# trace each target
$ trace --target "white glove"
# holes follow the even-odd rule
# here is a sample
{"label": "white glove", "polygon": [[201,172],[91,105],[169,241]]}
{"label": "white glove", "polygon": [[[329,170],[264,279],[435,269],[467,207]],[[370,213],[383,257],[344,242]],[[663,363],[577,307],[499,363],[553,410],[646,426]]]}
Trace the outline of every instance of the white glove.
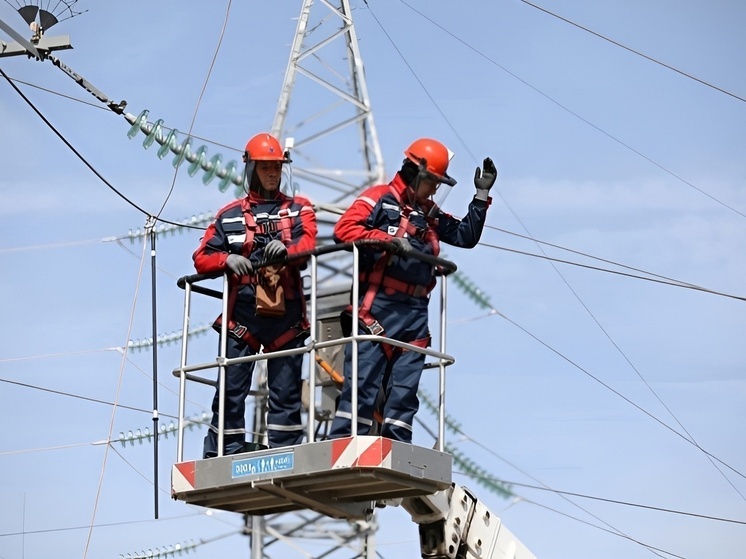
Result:
{"label": "white glove", "polygon": [[229,254],[226,260],[226,266],[234,273],[238,275],[248,275],[254,272],[253,266],[249,260],[242,255],[234,254]]}

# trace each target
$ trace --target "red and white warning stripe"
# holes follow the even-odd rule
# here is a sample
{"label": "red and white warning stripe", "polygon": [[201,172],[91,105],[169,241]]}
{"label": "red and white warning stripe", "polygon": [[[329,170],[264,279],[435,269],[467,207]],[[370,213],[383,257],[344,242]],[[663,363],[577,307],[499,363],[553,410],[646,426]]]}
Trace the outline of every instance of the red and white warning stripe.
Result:
{"label": "red and white warning stripe", "polygon": [[391,467],[392,440],[384,437],[368,436],[359,436],[332,440],[331,468],[368,467]]}
{"label": "red and white warning stripe", "polygon": [[174,464],[172,471],[172,495],[182,492],[194,489],[195,483],[195,461],[189,461]]}

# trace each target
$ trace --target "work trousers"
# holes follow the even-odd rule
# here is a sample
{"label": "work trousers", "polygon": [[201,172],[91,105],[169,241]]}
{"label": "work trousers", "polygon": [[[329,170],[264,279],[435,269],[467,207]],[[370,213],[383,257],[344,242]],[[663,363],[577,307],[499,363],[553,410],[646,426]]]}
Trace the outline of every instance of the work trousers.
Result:
{"label": "work trousers", "polygon": [[[303,354],[266,359],[269,400],[267,419],[267,431],[270,448],[301,444],[304,433],[301,412],[301,401]],[[234,454],[244,449],[246,399],[250,392],[255,362],[231,364],[225,368],[224,454]],[[300,301],[288,301],[286,316],[275,318],[249,316],[233,313],[237,321],[247,325],[255,338],[266,346],[297,325],[301,318]],[[219,392],[217,389],[212,404],[213,415],[210,428],[204,442],[204,456],[216,455],[217,444]],[[244,341],[228,337],[226,355],[228,359],[253,355],[257,352]],[[276,351],[301,347],[306,336],[300,335],[295,337]]]}
{"label": "work trousers", "polygon": [[[385,346],[378,342],[360,341],[358,352],[358,404],[357,435],[376,433],[377,427],[373,413],[378,408],[382,417],[379,435],[405,442],[411,442],[413,420],[419,406],[417,392],[425,358],[424,354],[415,351],[403,350],[390,345]],[[410,343],[429,338],[427,298],[404,297],[400,294],[389,295],[380,292],[374,299],[370,312],[383,327],[385,337]],[[352,403],[352,345],[348,344],[345,349],[344,384],[330,432],[331,439],[351,435]],[[359,329],[359,334],[367,334],[367,330]]]}

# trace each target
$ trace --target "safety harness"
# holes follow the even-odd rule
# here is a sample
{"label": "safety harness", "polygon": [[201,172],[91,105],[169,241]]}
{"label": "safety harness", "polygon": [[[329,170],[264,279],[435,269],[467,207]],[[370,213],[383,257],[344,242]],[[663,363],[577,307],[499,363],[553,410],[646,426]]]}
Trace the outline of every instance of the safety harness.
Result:
{"label": "safety harness", "polygon": [[[241,249],[241,254],[248,259],[254,249],[255,235],[269,234],[279,231],[283,243],[287,245],[292,239],[293,218],[300,215],[300,210],[292,210],[293,199],[286,197],[283,201],[280,209],[276,214],[260,213],[255,216],[252,212],[249,198],[242,204],[242,208],[246,230],[246,237]],[[237,276],[232,276],[230,282],[228,304],[228,333],[233,337],[241,340],[251,347],[256,353],[263,346],[250,331],[247,326],[240,324],[232,318],[235,302],[241,285],[257,285],[260,280],[257,274]],[[276,351],[294,339],[303,336],[308,331],[309,325],[306,314],[306,305],[302,304],[302,317],[299,322],[270,343],[264,346],[264,352]],[[282,274],[287,293],[292,293],[295,287],[301,283],[298,270],[293,268],[290,275]],[[213,326],[219,332],[222,323],[222,314],[215,322]],[[295,285],[287,285],[288,281]]]}
{"label": "safety harness", "polygon": [[[411,284],[402,280],[386,276],[385,272],[391,258],[391,253],[385,252],[378,258],[369,272],[361,272],[359,278],[360,283],[367,283],[367,289],[359,308],[359,315],[360,326],[372,335],[385,336],[385,329],[370,312],[374,300],[380,290],[397,292],[416,297],[426,297],[434,287],[436,283],[435,278],[427,285]],[[418,232],[416,226],[410,222],[409,216],[414,211],[410,204],[402,204],[401,197],[394,187],[390,185],[390,191],[401,209],[401,217],[398,228],[394,236],[400,238],[406,235],[412,237],[421,236],[430,246],[434,256],[439,255],[439,241],[436,233],[432,228],[426,227],[422,232]],[[340,318],[344,331],[351,332],[352,324],[352,305],[349,305],[342,314]],[[406,350],[382,342],[382,348],[389,361]],[[426,349],[430,344],[430,336],[407,343]]]}

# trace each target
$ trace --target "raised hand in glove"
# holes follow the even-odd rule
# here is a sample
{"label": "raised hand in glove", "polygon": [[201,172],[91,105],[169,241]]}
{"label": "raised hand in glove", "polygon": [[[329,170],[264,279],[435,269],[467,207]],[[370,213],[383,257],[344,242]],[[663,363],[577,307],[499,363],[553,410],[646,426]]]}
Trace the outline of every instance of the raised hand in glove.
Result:
{"label": "raised hand in glove", "polygon": [[401,237],[394,237],[391,241],[395,246],[394,253],[398,255],[403,255],[410,252],[414,250],[407,238]]}
{"label": "raised hand in glove", "polygon": [[254,272],[253,266],[249,260],[242,255],[234,254],[229,254],[226,260],[226,266],[234,273],[238,275],[248,275]]}
{"label": "raised hand in glove", "polygon": [[287,249],[283,243],[279,240],[276,239],[269,242],[266,246],[264,250],[264,259],[270,261],[278,260],[285,257],[288,253]]}
{"label": "raised hand in glove", "polygon": [[478,166],[476,169],[474,179],[474,184],[477,190],[476,194],[476,198],[487,202],[489,195],[489,191],[496,181],[498,173],[496,168],[490,157],[484,158],[482,170]]}

